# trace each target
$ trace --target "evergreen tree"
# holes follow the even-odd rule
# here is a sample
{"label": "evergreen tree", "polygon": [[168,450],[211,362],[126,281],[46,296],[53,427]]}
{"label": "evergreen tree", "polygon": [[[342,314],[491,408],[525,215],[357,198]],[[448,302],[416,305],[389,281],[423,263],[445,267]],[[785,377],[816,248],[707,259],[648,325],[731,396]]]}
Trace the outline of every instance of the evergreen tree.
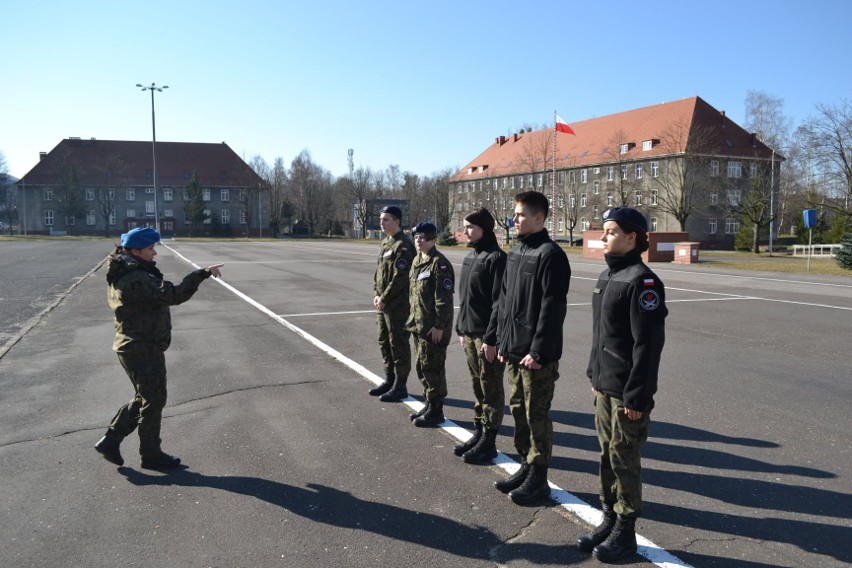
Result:
{"label": "evergreen tree", "polygon": [[197,175],[197,171],[193,171],[192,177],[190,182],[186,187],[184,206],[184,210],[186,217],[190,224],[190,236],[197,235],[200,230],[201,226],[208,216],[205,210],[205,202],[203,199],[203,189]]}
{"label": "evergreen tree", "polygon": [[454,246],[458,244],[457,239],[450,233],[449,227],[445,227],[443,231],[439,234],[437,240],[437,244],[444,246]]}
{"label": "evergreen tree", "polygon": [[852,231],[846,235],[841,243],[842,247],[836,256],[837,262],[840,267],[847,270],[852,270]]}

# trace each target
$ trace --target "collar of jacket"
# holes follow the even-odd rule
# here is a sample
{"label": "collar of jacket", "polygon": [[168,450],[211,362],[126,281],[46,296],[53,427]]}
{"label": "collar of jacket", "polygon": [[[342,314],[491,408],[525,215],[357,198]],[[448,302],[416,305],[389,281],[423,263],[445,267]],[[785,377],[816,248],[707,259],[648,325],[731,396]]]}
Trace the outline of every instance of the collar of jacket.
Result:
{"label": "collar of jacket", "polygon": [[617,272],[623,269],[641,262],[641,253],[636,249],[634,249],[623,255],[605,254],[605,260],[611,272]]}
{"label": "collar of jacket", "polygon": [[468,243],[469,247],[474,249],[477,253],[482,251],[491,249],[498,244],[497,241],[496,235],[493,231],[488,233],[484,233],[482,238],[475,243]]}
{"label": "collar of jacket", "polygon": [[536,247],[550,240],[548,232],[546,228],[544,228],[538,232],[520,237],[519,236],[519,241],[524,244],[531,247]]}

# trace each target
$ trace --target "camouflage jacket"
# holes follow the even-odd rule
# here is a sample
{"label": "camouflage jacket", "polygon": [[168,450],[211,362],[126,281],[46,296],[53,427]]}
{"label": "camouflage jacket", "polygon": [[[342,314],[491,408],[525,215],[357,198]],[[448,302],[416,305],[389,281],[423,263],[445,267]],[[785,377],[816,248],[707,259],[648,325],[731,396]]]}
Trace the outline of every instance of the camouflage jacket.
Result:
{"label": "camouflage jacket", "polygon": [[448,342],[452,332],[453,315],[454,271],[451,264],[444,255],[433,247],[425,258],[418,254],[411,269],[409,298],[411,310],[406,327],[411,332],[423,335],[433,327],[445,332],[444,340]]}
{"label": "camouflage jacket", "polygon": [[113,348],[117,352],[130,352],[135,347],[155,347],[165,351],[171,343],[171,322],[169,306],[178,305],[190,299],[210,273],[203,269],[196,270],[187,275],[178,286],[166,281],[154,262],[148,262],[128,254],[111,255],[106,278],[108,285],[108,302],[114,313],[116,335]]}
{"label": "camouflage jacket", "polygon": [[396,304],[408,301],[409,281],[409,273],[415,253],[414,247],[411,241],[401,229],[393,236],[386,237],[382,242],[377,266],[374,277],[374,289],[375,293],[387,307],[392,307]]}

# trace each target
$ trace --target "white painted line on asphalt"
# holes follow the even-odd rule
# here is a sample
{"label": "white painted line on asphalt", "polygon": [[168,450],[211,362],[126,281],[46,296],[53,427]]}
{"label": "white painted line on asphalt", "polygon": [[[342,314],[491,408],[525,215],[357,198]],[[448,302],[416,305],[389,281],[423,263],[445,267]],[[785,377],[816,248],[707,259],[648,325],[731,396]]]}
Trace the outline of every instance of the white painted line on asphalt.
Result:
{"label": "white painted line on asphalt", "polygon": [[[294,325],[221,279],[215,279],[221,285],[263,313],[292,331],[371,382],[377,385],[383,382],[382,378],[300,328]],[[569,492],[550,482],[551,496],[558,504],[593,526],[600,524],[603,513]],[[665,568],[692,568],[691,566],[637,533],[638,553],[656,565]],[[472,434],[452,421],[446,420],[438,426],[459,441],[467,441]],[[494,464],[512,474],[520,467],[519,463],[499,451]],[[416,412],[423,407],[423,403],[410,396],[401,401]],[[196,268],[200,267],[167,245],[162,244],[178,257]]]}

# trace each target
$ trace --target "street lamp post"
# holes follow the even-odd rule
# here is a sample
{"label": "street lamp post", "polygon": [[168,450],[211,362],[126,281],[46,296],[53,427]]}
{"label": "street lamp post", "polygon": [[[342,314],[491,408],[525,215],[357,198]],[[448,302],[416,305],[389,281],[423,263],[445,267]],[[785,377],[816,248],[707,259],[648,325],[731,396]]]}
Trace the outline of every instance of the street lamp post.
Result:
{"label": "street lamp post", "polygon": [[156,137],[155,116],[154,95],[154,91],[161,92],[169,86],[157,87],[154,82],[149,86],[144,86],[140,84],[135,85],[143,91],[149,90],[151,94],[152,122],[152,144],[153,166],[154,203],[154,211],[155,229],[160,232],[158,204],[158,184],[157,171],[156,148]]}

